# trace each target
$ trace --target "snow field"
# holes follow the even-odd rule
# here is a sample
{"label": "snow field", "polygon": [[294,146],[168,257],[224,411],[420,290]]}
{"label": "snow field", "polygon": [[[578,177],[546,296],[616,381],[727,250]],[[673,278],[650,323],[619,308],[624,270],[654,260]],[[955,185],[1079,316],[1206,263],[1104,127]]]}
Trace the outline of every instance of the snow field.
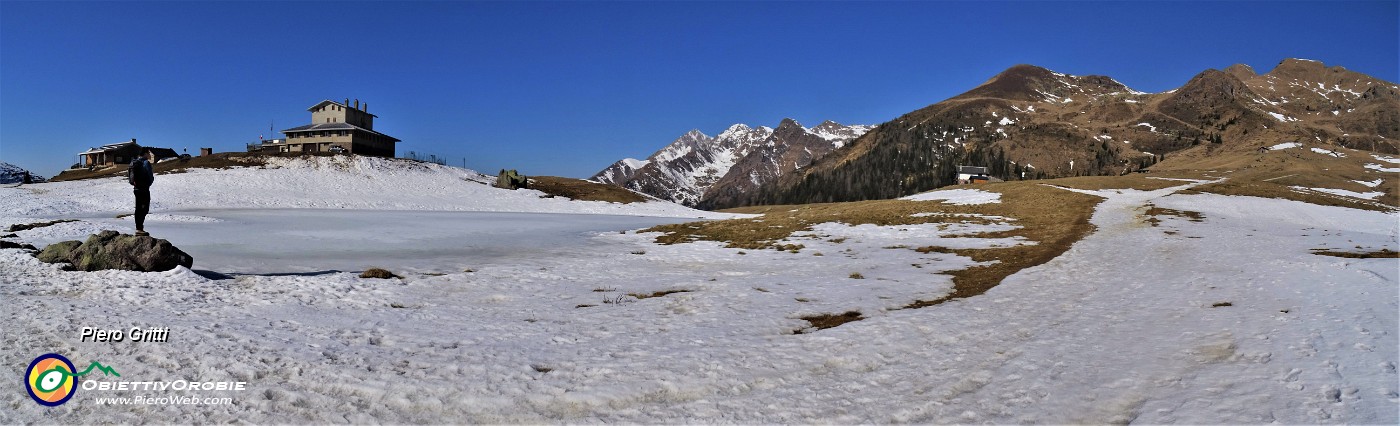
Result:
{"label": "snow field", "polygon": [[[532,190],[502,190],[485,183],[494,179],[470,170],[377,157],[338,156],[330,157],[267,158],[267,168],[193,169],[180,173],[158,175],[152,189],[152,212],[198,209],[246,209],[291,208],[511,212],[576,213],[701,218],[726,218],[735,216],[700,211],[665,202],[650,202],[625,204],[596,201],[574,201],[562,197],[540,198],[546,194]],[[6,201],[5,216],[44,217],[129,213],[133,205],[131,187],[121,178],[98,179],[28,185],[18,188],[0,188],[0,198]]]}
{"label": "snow field", "polygon": [[[946,272],[975,265],[963,256],[910,250],[923,245],[985,247],[1026,242],[978,236],[1015,228],[1015,221],[983,215],[963,223],[892,226],[819,224],[782,242],[806,246],[798,252],[727,249],[712,241],[656,246],[652,234],[604,232],[582,236],[587,244],[559,239],[548,256],[492,258],[465,272],[435,276],[410,273],[405,280],[361,279],[349,273],[208,280],[183,269],[163,273],[65,272],[14,250],[0,250],[0,298],[4,324],[0,362],[20,366],[44,350],[118,366],[126,380],[247,380],[251,391],[224,395],[236,399],[233,406],[95,406],[82,400],[44,411],[16,392],[0,396],[0,423],[52,421],[303,422],[952,423],[1396,423],[1400,396],[1396,370],[1400,312],[1395,259],[1349,259],[1312,255],[1312,249],[1397,249],[1397,216],[1389,214],[1250,197],[1171,194],[1199,182],[1160,190],[1074,190],[1106,198],[1091,218],[1097,230],[1051,262],[1016,273],[985,294],[920,309],[899,309],[911,301],[937,298],[952,289]],[[170,326],[171,343],[120,345],[76,341],[79,327],[122,328],[153,325]],[[859,311],[866,319],[802,335],[803,316]],[[1166,215],[1153,227],[1143,217],[1147,204],[1203,214],[1202,223]],[[953,190],[929,199],[990,202],[982,190]],[[20,380],[15,370],[0,370],[0,380]]]}
{"label": "snow field", "polygon": [[[253,393],[230,395],[244,402],[233,411],[211,413],[156,408],[166,418],[212,421],[348,421],[352,420],[409,421],[537,422],[587,418],[639,421],[669,418],[722,419],[730,413],[703,406],[667,414],[670,406],[751,389],[765,389],[810,373],[813,365],[843,370],[853,365],[879,366],[881,362],[811,354],[813,341],[791,333],[807,326],[801,316],[859,310],[872,322],[915,300],[938,298],[952,289],[949,277],[935,273],[973,265],[967,258],[941,253],[922,254],[890,244],[980,246],[1016,243],[994,239],[981,242],[965,235],[1011,228],[1005,225],[951,224],[943,228],[905,227],[901,230],[835,225],[790,240],[808,247],[799,253],[726,249],[713,242],[656,246],[652,234],[601,233],[591,238],[603,245],[549,257],[487,263],[470,273],[411,277],[405,281],[360,279],[351,274],[270,277],[250,276],[212,282],[182,269],[166,273],[69,273],[7,249],[0,265],[16,274],[0,279],[0,288],[40,299],[37,310],[6,314],[36,320],[71,309],[87,311],[98,305],[97,292],[110,302],[87,320],[52,327],[29,321],[11,340],[20,348],[66,342],[55,349],[120,365],[148,365],[123,372],[124,377],[188,374],[192,367],[203,374],[249,381]],[[70,343],[79,323],[109,327],[147,323],[168,324],[184,338],[128,354],[108,344]],[[155,413],[135,410],[104,418],[135,420]],[[121,407],[105,407],[100,411],[79,411],[70,418],[110,414]],[[628,296],[669,290],[685,291],[647,299]],[[92,293],[94,298],[79,302],[59,295]],[[416,398],[413,389],[437,389]],[[862,272],[866,279],[849,279],[850,272]],[[6,351],[6,358],[30,356]],[[367,417],[343,417],[356,411]]]}

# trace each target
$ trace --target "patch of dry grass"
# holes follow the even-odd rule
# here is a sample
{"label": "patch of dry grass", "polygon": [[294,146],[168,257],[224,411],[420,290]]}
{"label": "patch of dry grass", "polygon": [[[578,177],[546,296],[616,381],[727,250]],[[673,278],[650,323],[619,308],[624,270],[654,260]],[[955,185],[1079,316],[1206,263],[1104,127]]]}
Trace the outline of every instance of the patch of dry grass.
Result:
{"label": "patch of dry grass", "polygon": [[643,299],[666,296],[666,295],[678,293],[690,292],[692,290],[666,290],[662,291],[658,291],[651,293],[628,293],[627,295],[637,299]]}
{"label": "patch of dry grass", "polygon": [[[938,216],[910,217],[914,214],[928,212],[968,212],[977,209],[966,209],[973,206],[949,206],[938,201],[918,202],[895,200],[869,201],[819,204],[745,207],[725,211],[764,214],[760,218],[685,223],[655,226],[640,232],[664,232],[655,241],[661,244],[672,244],[699,241],[712,241],[725,242],[727,247],[748,249],[801,250],[803,245],[778,243],[795,232],[811,230],[812,225],[829,222],[840,222],[852,225],[871,224],[882,226],[933,223],[980,222],[990,224],[989,220],[971,217]],[[839,243],[840,238],[831,241]]]}
{"label": "patch of dry grass", "polygon": [[1319,249],[1313,251],[1313,254],[1345,258],[1357,258],[1361,259],[1378,258],[1400,258],[1400,252],[1395,251],[1388,249],[1382,249],[1378,251],[1360,252],[1351,252],[1328,250]]}
{"label": "patch of dry grass", "polygon": [[1055,185],[1071,188],[1086,190],[1124,189],[1132,189],[1148,191],[1178,186],[1188,183],[1183,181],[1164,179],[1162,178],[1181,179],[1209,179],[1198,173],[1183,171],[1171,171],[1173,172],[1149,173],[1138,173],[1121,176],[1086,176],[1056,179],[1044,182],[1051,182]]}
{"label": "patch of dry grass", "polygon": [[[1400,185],[1396,184],[1393,173],[1383,173],[1363,168],[1366,164],[1381,163],[1371,157],[1369,152],[1326,147],[1344,152],[1345,157],[1331,157],[1299,148],[1272,151],[1264,154],[1231,154],[1194,162],[1171,164],[1177,169],[1171,173],[1191,173],[1186,167],[1196,167],[1195,172],[1205,175],[1229,177],[1226,181],[1198,186],[1182,193],[1208,193],[1285,199],[1323,205],[1378,211],[1393,211],[1400,206]],[[1296,190],[1294,186],[1308,188],[1329,188],[1360,192],[1383,192],[1374,200],[1366,200],[1312,191]],[[1384,182],[1374,188],[1362,185],[1356,181],[1373,181],[1379,178]]]}
{"label": "patch of dry grass", "polygon": [[1185,193],[1211,193],[1223,195],[1252,196],[1256,197],[1286,199],[1320,205],[1342,207],[1385,212],[1394,211],[1394,207],[1389,207],[1384,203],[1339,196],[1312,191],[1301,191],[1276,182],[1267,182],[1239,179],[1233,179],[1222,182],[1203,185],[1181,192]]}
{"label": "patch of dry grass", "polygon": [[1095,227],[1089,221],[1094,209],[1102,198],[1029,183],[1023,186],[997,190],[1002,193],[1002,203],[973,206],[985,211],[977,213],[1015,218],[1022,228],[996,233],[980,234],[979,237],[992,238],[1019,237],[1038,243],[1033,245],[1020,245],[996,249],[971,249],[953,250],[942,248],[920,248],[920,250],[937,250],[969,257],[978,262],[993,262],[947,273],[953,276],[954,292],[939,299],[915,301],[905,308],[919,308],[936,305],[949,300],[979,295],[1001,283],[1004,278],[1023,269],[1043,264],[1067,251],[1072,244],[1091,233]]}
{"label": "patch of dry grass", "polygon": [[576,179],[548,176],[535,176],[530,178],[530,189],[538,190],[554,196],[560,196],[582,201],[601,201],[623,203],[646,202],[647,198],[629,190],[615,186]]}
{"label": "patch of dry grass", "polygon": [[839,315],[827,314],[803,317],[801,319],[808,321],[811,325],[805,328],[794,330],[792,334],[805,334],[813,331],[835,327],[844,324],[865,319],[859,311],[849,311]]}
{"label": "patch of dry grass", "polygon": [[[182,173],[191,168],[222,169],[237,167],[255,167],[265,165],[267,157],[287,157],[298,156],[303,154],[274,154],[229,152],[153,164],[153,169],[156,174]],[[54,181],[70,181],[115,176],[125,176],[128,167],[125,163],[90,171],[85,169],[73,170],[67,170],[50,180]],[[337,154],[320,153],[307,155],[330,156]]]}
{"label": "patch of dry grass", "polygon": [[381,268],[369,268],[358,277],[363,278],[387,279],[396,278],[402,278],[389,271]]}
{"label": "patch of dry grass", "polygon": [[[992,221],[976,217],[943,215],[911,216],[916,213],[961,213],[1014,218],[1018,229],[977,235],[986,238],[1020,237],[1038,243],[993,249],[949,249],[941,247],[925,247],[913,248],[923,253],[936,252],[953,253],[989,263],[947,273],[953,276],[954,292],[940,299],[913,302],[908,308],[931,306],[947,300],[978,295],[997,285],[1006,277],[1022,269],[1044,263],[1062,253],[1093,230],[1089,218],[1101,198],[1050,187],[1037,182],[988,183],[977,188],[1002,194],[1000,203],[958,206],[935,201],[886,200],[823,204],[743,207],[726,211],[764,215],[757,218],[664,225],[651,228],[645,232],[663,232],[655,240],[662,245],[697,241],[719,241],[732,248],[759,249],[781,249],[779,242],[795,232],[810,231],[813,225],[828,222],[842,222],[850,225],[871,224],[880,226],[962,222],[987,223]],[[1144,180],[1156,186],[1158,180]]]}
{"label": "patch of dry grass", "polygon": [[1154,227],[1158,227],[1161,221],[1160,216],[1173,216],[1185,218],[1193,222],[1204,222],[1204,217],[1200,212],[1170,209],[1158,207],[1152,204],[1147,204],[1148,208],[1144,215],[1147,223]]}
{"label": "patch of dry grass", "polygon": [[7,228],[6,232],[15,232],[39,228],[70,222],[76,222],[79,220],[73,219],[61,219],[52,221],[23,224],[13,224]]}

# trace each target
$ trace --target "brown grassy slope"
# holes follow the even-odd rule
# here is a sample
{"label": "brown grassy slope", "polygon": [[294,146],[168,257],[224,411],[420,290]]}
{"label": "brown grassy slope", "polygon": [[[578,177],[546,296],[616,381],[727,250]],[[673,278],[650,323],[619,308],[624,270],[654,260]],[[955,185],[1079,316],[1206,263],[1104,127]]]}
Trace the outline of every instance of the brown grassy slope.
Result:
{"label": "brown grassy slope", "polygon": [[[1209,153],[1201,149],[1194,149],[1151,167],[1154,173],[1196,173],[1229,178],[1223,182],[1200,186],[1188,191],[1288,199],[1316,204],[1379,211],[1390,211],[1400,206],[1400,175],[1364,168],[1368,164],[1380,164],[1386,168],[1400,166],[1374,159],[1371,152],[1347,149],[1330,145],[1308,144],[1304,147],[1264,152]],[[1296,189],[1291,187],[1340,189],[1359,193],[1380,192],[1385,193],[1373,200],[1347,197],[1313,191]],[[1310,151],[1314,147],[1333,150],[1344,156],[1338,157]],[[1383,180],[1380,185],[1373,188],[1361,184],[1356,181],[1372,182],[1377,179]]]}
{"label": "brown grassy slope", "polygon": [[1191,179],[1209,179],[1200,173],[1189,171],[1168,171],[1161,172],[1134,174],[1119,176],[1086,176],[1039,181],[1044,183],[1071,188],[1089,190],[1119,189],[1154,190],[1183,185],[1190,182],[1176,181],[1162,178]]}
{"label": "brown grassy slope", "polygon": [[[981,214],[1014,218],[1021,228],[1010,231],[978,235],[986,238],[1022,237],[1037,244],[994,249],[952,250],[935,247],[902,248],[956,253],[987,264],[952,273],[955,289],[951,295],[943,299],[917,302],[909,307],[929,306],[952,298],[967,297],[980,294],[1000,283],[1004,278],[1022,269],[1045,263],[1062,253],[1093,230],[1089,219],[1100,198],[1054,188],[1035,182],[1009,182],[979,185],[975,188],[1002,193],[1002,203],[962,206],[948,205],[938,201],[922,202],[889,200],[782,206],[757,206],[726,210],[732,212],[764,214],[761,218],[703,222],[656,226],[645,231],[664,232],[655,240],[663,245],[701,240],[725,242],[729,247],[753,249],[769,248],[791,250],[801,247],[779,243],[795,232],[809,230],[815,223],[840,222],[853,225],[861,224],[890,225],[974,221],[980,219],[967,217],[939,216],[911,217],[916,213],[932,212]],[[1096,186],[1085,181],[1066,184]]]}
{"label": "brown grassy slope", "polygon": [[623,203],[646,202],[647,198],[627,189],[615,186],[576,179],[550,176],[532,176],[530,180],[530,188],[538,190],[554,196],[559,196],[581,201],[602,201]]}
{"label": "brown grassy slope", "polygon": [[[197,168],[220,169],[234,167],[255,167],[265,164],[264,157],[269,156],[293,156],[289,154],[218,153],[208,156],[194,157],[154,164],[153,168],[156,174],[178,173],[191,168]],[[54,177],[51,181],[63,181],[78,180],[116,176],[125,176],[128,167],[127,163],[89,171],[85,169],[68,171]],[[322,156],[329,156],[335,154],[316,154]]]}
{"label": "brown grassy slope", "polygon": [[[866,199],[892,196],[878,188],[899,188],[899,195],[932,188],[926,176],[949,176],[952,170],[933,170],[939,157],[932,152],[946,146],[1002,150],[1007,160],[1053,177],[1087,174],[1118,174],[1136,169],[1160,155],[1170,158],[1196,150],[1208,154],[1247,154],[1260,147],[1290,141],[1308,141],[1331,147],[1344,146],[1394,154],[1400,149],[1400,85],[1313,61],[1285,60],[1271,73],[1260,75],[1245,66],[1230,67],[1225,71],[1205,70],[1174,91],[1151,94],[1128,91],[1107,77],[1062,75],[1030,66],[1015,66],[966,93],[897,117],[808,167],[782,177],[763,193],[740,204]],[[979,158],[965,161],[982,164],[994,160]]]}

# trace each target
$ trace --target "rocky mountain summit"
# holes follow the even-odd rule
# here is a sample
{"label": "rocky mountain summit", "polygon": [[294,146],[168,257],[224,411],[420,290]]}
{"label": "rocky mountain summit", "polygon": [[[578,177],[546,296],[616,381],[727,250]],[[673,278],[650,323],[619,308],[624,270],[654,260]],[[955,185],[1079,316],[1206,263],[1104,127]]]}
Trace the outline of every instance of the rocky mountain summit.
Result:
{"label": "rocky mountain summit", "polygon": [[783,119],[776,128],[735,124],[713,138],[697,130],[691,130],[644,160],[623,159],[595,174],[590,180],[619,186],[689,206],[725,206],[738,196],[753,192],[784,174],[803,168],[868,131],[872,126],[844,125],[829,120],[809,129],[792,119]]}
{"label": "rocky mountain summit", "polygon": [[1181,161],[1250,152],[1285,141],[1368,150],[1384,154],[1400,154],[1400,86],[1340,67],[1328,67],[1314,60],[1286,59],[1267,74],[1257,74],[1247,64],[1203,71],[1175,90],[1144,94],[1106,76],[1073,76],[1030,65],[1015,65],[967,92],[888,121],[808,167],[786,175],[759,190],[743,194],[727,205],[781,204],[894,198],[952,184],[956,165],[984,165],[997,177],[1006,179],[1123,174],[1172,159]]}

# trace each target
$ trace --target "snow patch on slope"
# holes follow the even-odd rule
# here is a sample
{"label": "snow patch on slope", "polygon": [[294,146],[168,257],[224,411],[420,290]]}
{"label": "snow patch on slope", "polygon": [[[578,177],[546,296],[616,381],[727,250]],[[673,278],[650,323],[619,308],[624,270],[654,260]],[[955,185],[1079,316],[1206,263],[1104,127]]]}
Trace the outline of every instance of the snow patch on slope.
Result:
{"label": "snow patch on slope", "polygon": [[1360,193],[1352,191],[1332,188],[1311,188],[1299,186],[1291,186],[1291,188],[1298,190],[1307,190],[1342,196],[1363,199],[1374,199],[1385,194],[1382,192],[1370,192]]}
{"label": "snow patch on slope", "polygon": [[969,205],[995,203],[1000,203],[1000,193],[973,189],[952,189],[950,190],[936,190],[908,196],[900,198],[901,200],[914,201],[930,201],[943,200],[945,204],[962,205]]}

